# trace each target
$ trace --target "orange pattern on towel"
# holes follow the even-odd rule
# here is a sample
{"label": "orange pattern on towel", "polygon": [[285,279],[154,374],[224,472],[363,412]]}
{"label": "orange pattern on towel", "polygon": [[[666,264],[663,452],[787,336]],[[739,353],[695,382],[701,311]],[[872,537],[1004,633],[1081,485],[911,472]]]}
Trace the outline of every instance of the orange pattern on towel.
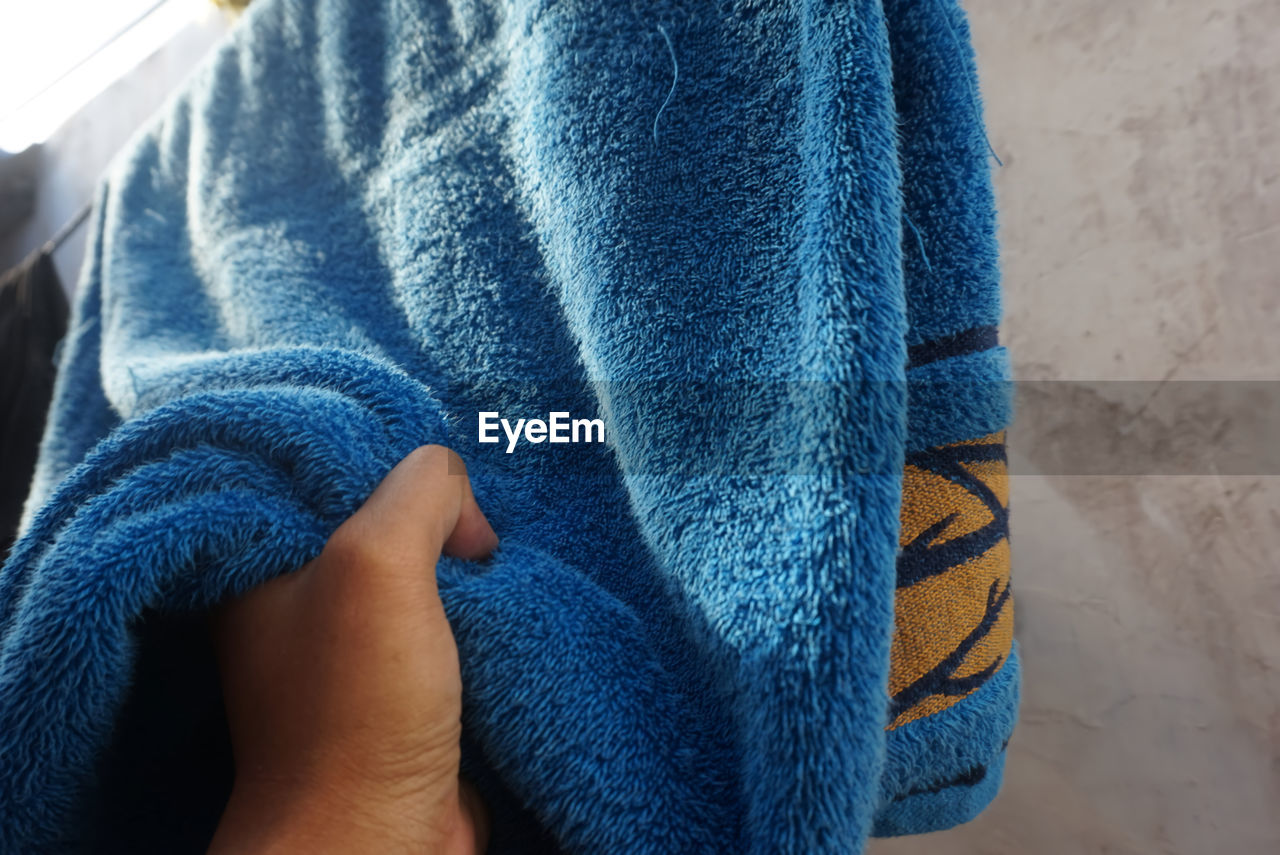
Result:
{"label": "orange pattern on towel", "polygon": [[1003,431],[977,439],[959,442],[908,455],[903,476],[900,546],[889,690],[893,700],[889,730],[946,709],[978,689],[1007,660],[1013,640],[1013,606],[1009,587],[1010,553],[1008,535],[1008,480]]}

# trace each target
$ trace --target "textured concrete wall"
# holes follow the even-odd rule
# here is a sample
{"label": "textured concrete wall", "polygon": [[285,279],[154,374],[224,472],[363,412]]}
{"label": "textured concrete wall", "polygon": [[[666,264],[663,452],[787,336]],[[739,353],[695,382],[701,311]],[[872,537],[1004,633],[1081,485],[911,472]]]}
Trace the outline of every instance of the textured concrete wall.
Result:
{"label": "textured concrete wall", "polygon": [[[958,830],[873,844],[872,855],[1035,855],[1280,853],[1280,481],[1275,453],[1280,427],[1275,408],[1280,375],[1280,254],[1280,1],[1266,0],[966,0],[974,32],[992,143],[1006,165],[996,170],[1006,293],[1005,339],[1013,350],[1016,378],[1030,381],[1018,396],[1022,415],[1012,435],[1014,587],[1024,672],[1024,705],[1001,796],[981,818]],[[1151,454],[1138,466],[1119,453],[1091,475],[1072,474],[1071,461],[1119,441]],[[1246,420],[1257,428],[1226,470],[1199,445],[1221,445]],[[1225,386],[1238,392],[1228,404],[1195,407]],[[1271,380],[1266,384],[1196,382]]]}

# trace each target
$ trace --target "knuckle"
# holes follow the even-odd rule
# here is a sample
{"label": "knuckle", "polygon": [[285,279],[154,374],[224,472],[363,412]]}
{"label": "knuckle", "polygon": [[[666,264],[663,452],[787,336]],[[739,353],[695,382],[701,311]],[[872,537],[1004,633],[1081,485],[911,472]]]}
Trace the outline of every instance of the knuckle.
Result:
{"label": "knuckle", "polygon": [[447,447],[436,444],[430,444],[417,447],[407,455],[404,462],[415,469],[425,474],[444,473],[465,473],[465,466],[459,455]]}

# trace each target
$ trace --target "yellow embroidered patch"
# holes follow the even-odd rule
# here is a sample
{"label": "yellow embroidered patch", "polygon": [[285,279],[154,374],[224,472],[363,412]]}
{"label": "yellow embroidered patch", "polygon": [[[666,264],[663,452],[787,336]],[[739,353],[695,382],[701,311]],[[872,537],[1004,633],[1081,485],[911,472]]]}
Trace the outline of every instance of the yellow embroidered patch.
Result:
{"label": "yellow embroidered patch", "polygon": [[889,688],[892,699],[890,730],[947,708],[978,689],[1007,660],[1013,640],[1013,605],[1009,589],[1008,480],[1003,431],[980,438],[909,454],[904,468],[897,586]]}

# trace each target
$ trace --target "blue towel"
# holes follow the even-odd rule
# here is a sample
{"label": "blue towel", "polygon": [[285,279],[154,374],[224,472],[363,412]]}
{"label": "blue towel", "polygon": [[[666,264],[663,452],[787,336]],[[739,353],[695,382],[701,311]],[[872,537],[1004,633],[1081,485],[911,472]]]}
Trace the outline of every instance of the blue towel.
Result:
{"label": "blue towel", "polygon": [[[464,682],[464,768],[494,810],[493,853],[859,853],[868,836],[940,829],[972,817],[994,796],[1016,710],[1018,671],[1011,631],[1003,430],[1009,417],[989,162],[966,20],[953,0],[734,2],[257,0],[223,44],[119,156],[98,186],[91,240],[22,535],[0,577],[0,852],[203,851],[232,775],[214,667],[201,617],[216,603],[307,562],[401,457],[419,444],[443,443],[460,452],[502,545],[489,563],[441,562],[440,590],[460,648]],[[483,412],[504,419],[600,419],[604,442],[479,442]]]}

